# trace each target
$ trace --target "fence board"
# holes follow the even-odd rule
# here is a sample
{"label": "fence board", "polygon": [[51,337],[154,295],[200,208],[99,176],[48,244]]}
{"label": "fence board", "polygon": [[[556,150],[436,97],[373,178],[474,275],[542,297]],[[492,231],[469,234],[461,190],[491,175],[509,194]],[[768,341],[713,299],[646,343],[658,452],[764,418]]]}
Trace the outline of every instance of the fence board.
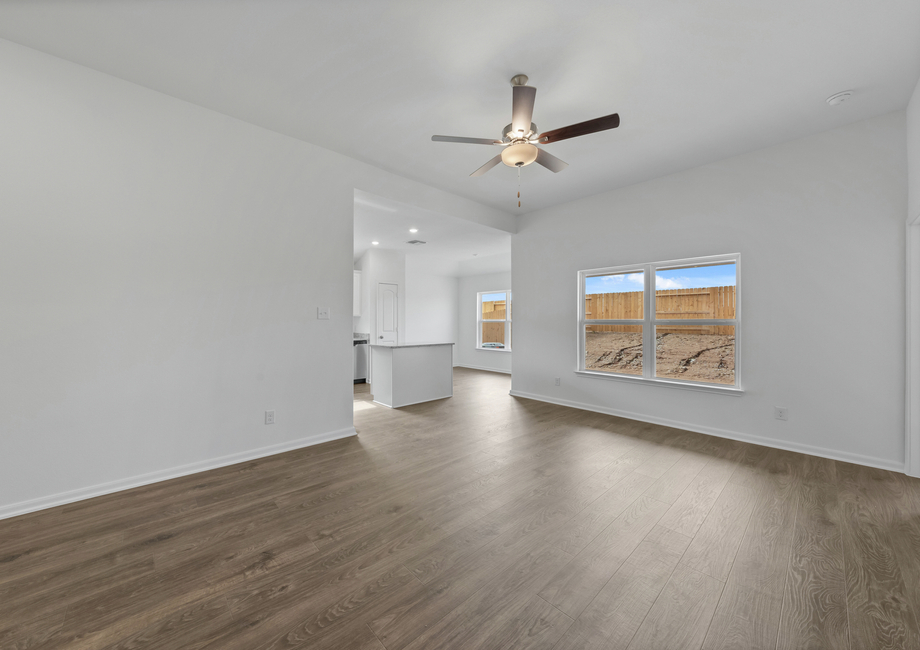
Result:
{"label": "fence board", "polygon": [[486,322],[490,320],[504,320],[506,316],[506,301],[488,301],[482,302],[482,343],[498,343],[505,344],[505,322]]}
{"label": "fence board", "polygon": [[[656,290],[656,319],[688,320],[687,326],[692,326],[692,321],[702,319],[735,319],[735,286],[722,286],[720,287],[662,290]],[[643,291],[586,295],[585,311],[587,320],[598,319],[642,319]],[[707,326],[689,327],[681,326],[681,329],[658,327],[658,333],[687,333],[733,335],[735,330],[732,326]],[[611,325],[597,326],[587,325],[587,331],[636,332],[635,325]]]}

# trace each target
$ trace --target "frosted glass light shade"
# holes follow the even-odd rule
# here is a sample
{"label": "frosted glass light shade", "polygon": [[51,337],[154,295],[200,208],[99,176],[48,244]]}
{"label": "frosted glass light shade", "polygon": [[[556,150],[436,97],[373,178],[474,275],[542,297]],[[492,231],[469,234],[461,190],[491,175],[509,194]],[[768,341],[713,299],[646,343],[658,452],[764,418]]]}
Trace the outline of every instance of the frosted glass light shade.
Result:
{"label": "frosted glass light shade", "polygon": [[502,162],[506,165],[512,167],[516,167],[528,165],[532,163],[536,160],[538,153],[537,147],[531,144],[522,143],[507,146],[501,153]]}

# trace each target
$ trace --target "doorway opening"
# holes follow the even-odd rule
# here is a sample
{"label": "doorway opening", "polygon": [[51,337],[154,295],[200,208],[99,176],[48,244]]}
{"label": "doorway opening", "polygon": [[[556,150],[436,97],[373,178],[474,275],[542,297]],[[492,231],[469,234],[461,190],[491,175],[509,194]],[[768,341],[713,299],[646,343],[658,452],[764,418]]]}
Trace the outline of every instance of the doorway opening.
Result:
{"label": "doorway opening", "polygon": [[[360,190],[354,190],[354,334],[366,337],[371,345],[386,343],[401,345],[424,343],[453,343],[453,365],[511,373],[511,351],[482,346],[478,293],[498,288],[511,290],[511,233]],[[355,383],[355,403],[369,401],[373,391],[373,362],[367,369],[366,385]]]}

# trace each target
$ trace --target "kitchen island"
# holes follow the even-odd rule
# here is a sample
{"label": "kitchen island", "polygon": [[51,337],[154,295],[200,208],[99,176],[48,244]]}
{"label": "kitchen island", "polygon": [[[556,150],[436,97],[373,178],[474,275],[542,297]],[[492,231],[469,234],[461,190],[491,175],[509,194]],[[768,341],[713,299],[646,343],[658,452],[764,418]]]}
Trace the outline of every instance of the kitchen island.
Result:
{"label": "kitchen island", "polygon": [[397,408],[423,402],[452,397],[452,343],[422,343],[418,344],[371,344],[371,390],[374,402],[392,408]]}

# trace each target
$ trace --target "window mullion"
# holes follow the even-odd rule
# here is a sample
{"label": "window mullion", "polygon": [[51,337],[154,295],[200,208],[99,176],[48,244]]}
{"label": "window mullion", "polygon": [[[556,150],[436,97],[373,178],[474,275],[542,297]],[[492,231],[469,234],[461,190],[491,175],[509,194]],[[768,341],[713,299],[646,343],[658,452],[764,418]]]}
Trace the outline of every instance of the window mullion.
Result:
{"label": "window mullion", "polygon": [[655,375],[655,348],[654,329],[653,325],[655,310],[655,284],[653,274],[655,269],[650,265],[645,266],[645,282],[643,338],[643,377],[652,379]]}
{"label": "window mullion", "polygon": [[656,326],[692,325],[705,326],[732,325],[736,326],[740,324],[740,319],[662,319],[654,321]]}

